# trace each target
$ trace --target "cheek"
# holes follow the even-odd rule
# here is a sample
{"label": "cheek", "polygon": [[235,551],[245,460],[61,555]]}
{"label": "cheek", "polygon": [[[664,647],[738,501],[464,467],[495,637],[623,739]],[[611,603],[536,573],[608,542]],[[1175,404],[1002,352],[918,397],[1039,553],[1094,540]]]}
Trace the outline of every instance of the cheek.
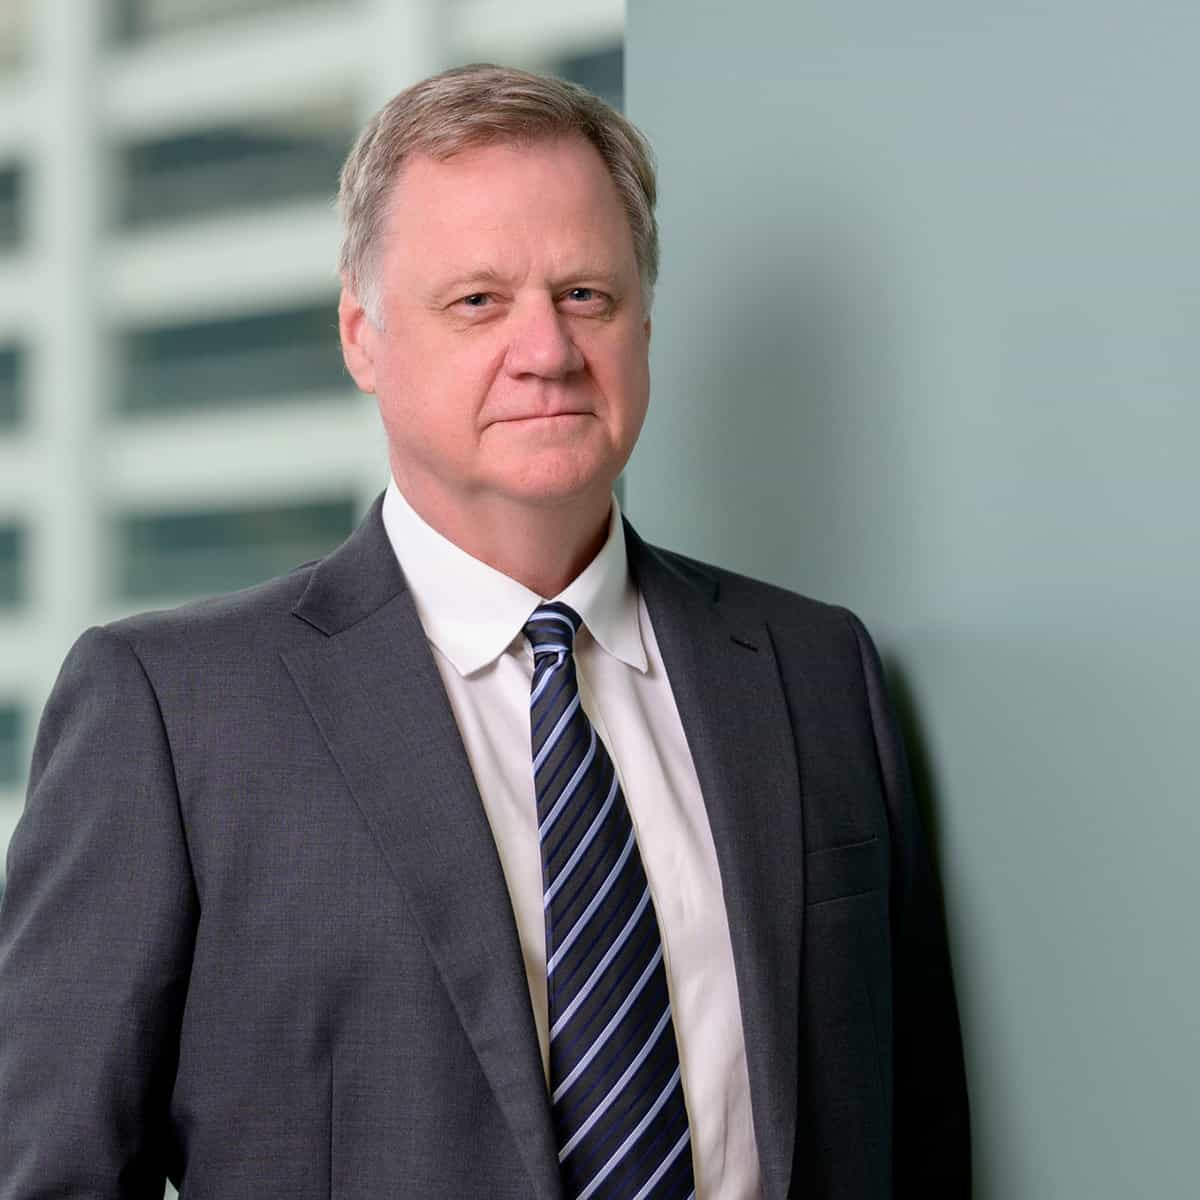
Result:
{"label": "cheek", "polygon": [[411,340],[393,349],[379,365],[378,399],[381,415],[391,440],[400,445],[440,446],[444,454],[468,450],[479,424],[479,416],[495,373],[494,352],[479,339],[470,342],[441,339],[426,339],[421,341]]}
{"label": "cheek", "polygon": [[636,437],[642,425],[648,406],[650,382],[648,360],[644,341],[636,342],[626,347],[613,358],[608,379],[604,386],[614,410],[614,417],[629,436]]}
{"label": "cheek", "polygon": [[377,363],[380,393],[395,411],[413,411],[439,407],[436,401],[445,399],[450,392],[466,387],[474,372],[469,348],[443,338],[410,336],[402,340],[397,338]]}

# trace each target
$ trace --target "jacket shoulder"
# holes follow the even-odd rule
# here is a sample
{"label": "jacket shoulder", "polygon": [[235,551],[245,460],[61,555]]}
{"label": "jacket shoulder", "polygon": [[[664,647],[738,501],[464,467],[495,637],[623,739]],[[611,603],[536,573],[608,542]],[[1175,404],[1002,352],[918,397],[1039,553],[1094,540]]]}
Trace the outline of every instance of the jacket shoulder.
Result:
{"label": "jacket shoulder", "polygon": [[143,661],[156,659],[176,649],[192,657],[204,657],[218,647],[236,653],[260,653],[293,643],[299,631],[308,628],[292,614],[308,587],[318,563],[314,562],[252,587],[183,604],[173,608],[139,613],[111,622],[102,631],[128,644]]}
{"label": "jacket shoulder", "polygon": [[143,613],[113,623],[105,630],[129,642],[138,651],[191,646],[193,663],[203,656],[242,649],[259,656],[341,631],[374,612],[405,587],[384,527],[381,494],[349,537],[327,555],[253,587],[159,611]]}
{"label": "jacket shoulder", "polygon": [[645,544],[643,551],[658,558],[660,564],[680,579],[708,591],[715,604],[728,616],[762,620],[778,631],[791,629],[845,636],[850,627],[865,634],[860,620],[846,607],[814,598],[805,594],[664,548]]}

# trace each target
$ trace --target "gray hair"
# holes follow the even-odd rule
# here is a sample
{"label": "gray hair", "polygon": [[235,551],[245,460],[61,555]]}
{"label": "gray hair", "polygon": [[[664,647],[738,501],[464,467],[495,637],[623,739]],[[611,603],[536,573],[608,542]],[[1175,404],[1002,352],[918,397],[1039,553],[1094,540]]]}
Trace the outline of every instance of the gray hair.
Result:
{"label": "gray hair", "polygon": [[475,64],[448,70],[421,81],[396,95],[370,120],[357,139],[341,171],[338,204],[344,231],[338,266],[345,284],[357,295],[373,321],[381,316],[376,277],[376,252],[392,191],[406,158],[417,153],[444,160],[462,151],[486,145],[520,144],[566,136],[581,136],[594,146],[607,167],[629,221],[647,312],[658,273],[658,230],[654,214],[656,183],[653,154],[644,136],[623,115],[584,88],[562,80],[489,64]]}

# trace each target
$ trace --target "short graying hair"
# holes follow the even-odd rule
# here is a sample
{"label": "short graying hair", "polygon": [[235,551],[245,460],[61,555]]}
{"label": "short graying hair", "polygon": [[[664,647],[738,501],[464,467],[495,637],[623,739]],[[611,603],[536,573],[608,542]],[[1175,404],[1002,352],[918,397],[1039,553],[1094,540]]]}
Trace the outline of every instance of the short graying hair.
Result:
{"label": "short graying hair", "polygon": [[407,157],[420,154],[443,160],[465,150],[487,145],[522,144],[566,136],[582,136],[595,147],[609,171],[629,221],[647,311],[658,274],[658,231],[655,217],[656,179],[652,152],[644,136],[623,115],[584,88],[562,80],[489,64],[475,64],[448,70],[421,81],[396,95],[370,120],[357,139],[341,171],[338,204],[344,231],[338,266],[343,280],[375,320],[381,315],[376,283],[376,252],[392,191]]}

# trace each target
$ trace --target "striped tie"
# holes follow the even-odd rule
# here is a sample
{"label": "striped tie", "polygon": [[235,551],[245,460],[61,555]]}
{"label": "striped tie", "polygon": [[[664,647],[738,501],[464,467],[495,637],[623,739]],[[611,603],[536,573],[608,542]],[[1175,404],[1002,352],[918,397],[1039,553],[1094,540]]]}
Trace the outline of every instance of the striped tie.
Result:
{"label": "striped tie", "polygon": [[694,1194],[690,1139],[659,931],[631,821],[611,758],[581,707],[572,645],[582,619],[569,606],[553,602],[540,605],[523,628],[535,654],[531,691],[531,741],[543,871],[550,1034],[550,1088],[565,1200],[689,1200]]}

